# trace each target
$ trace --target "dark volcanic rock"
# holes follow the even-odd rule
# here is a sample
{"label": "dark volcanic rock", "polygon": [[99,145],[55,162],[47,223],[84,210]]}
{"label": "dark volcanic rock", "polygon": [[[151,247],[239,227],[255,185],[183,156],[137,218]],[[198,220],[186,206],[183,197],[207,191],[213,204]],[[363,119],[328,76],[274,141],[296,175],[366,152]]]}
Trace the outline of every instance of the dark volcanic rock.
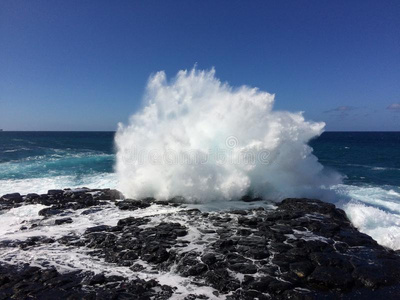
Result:
{"label": "dark volcanic rock", "polygon": [[86,234],[94,232],[108,231],[111,227],[106,225],[100,225],[98,226],[87,228],[85,232]]}
{"label": "dark volcanic rock", "polygon": [[213,253],[206,253],[208,254],[204,254],[201,258],[201,261],[210,266],[214,264],[216,261],[217,263],[217,258],[215,254]]}
{"label": "dark volcanic rock", "polygon": [[190,252],[185,254],[180,258],[178,258],[179,260],[177,266],[177,268],[178,272],[184,276],[196,276],[201,274],[207,271],[208,269],[207,265],[201,262],[198,258],[199,254],[194,252]]}
{"label": "dark volcanic rock", "polygon": [[235,291],[236,289],[240,288],[240,281],[230,276],[227,270],[223,268],[216,268],[218,269],[211,270],[205,273],[204,278],[205,276],[206,283],[210,285],[219,291],[223,293],[227,293],[231,291]]}
{"label": "dark volcanic rock", "polygon": [[116,203],[117,206],[122,210],[135,210],[141,208],[146,208],[150,206],[151,204],[148,202],[140,200],[129,199],[125,199],[125,200],[117,202]]}
{"label": "dark volcanic rock", "polygon": [[308,278],[309,282],[319,285],[324,288],[335,288],[346,289],[350,287],[353,283],[353,279],[351,275],[344,270],[338,268],[330,267],[322,267],[320,266],[315,269]]}
{"label": "dark volcanic rock", "polygon": [[151,241],[151,242],[143,244],[141,248],[141,252],[140,254],[142,259],[145,261],[152,263],[160,263],[166,261],[169,257],[169,252],[167,252],[166,248],[160,245],[160,243],[156,241]]}
{"label": "dark volcanic rock", "polygon": [[250,263],[234,263],[236,264],[231,264],[229,267],[230,269],[235,271],[239,273],[246,274],[253,274],[257,272],[257,268],[254,264]]}
{"label": "dark volcanic rock", "polygon": [[[159,272],[173,272],[184,277],[185,282],[195,286],[207,285],[215,289],[214,294],[231,300],[242,299],[398,299],[400,294],[400,258],[399,253],[378,245],[373,239],[354,228],[342,210],[337,209],[334,205],[317,200],[303,199],[284,199],[275,210],[255,209],[203,213],[197,209],[189,209],[167,214],[157,214],[147,217],[130,217],[118,220],[116,226],[100,225],[83,229],[84,233],[80,237],[75,233],[64,236],[56,241],[40,236],[34,236],[22,241],[1,240],[0,249],[7,248],[18,251],[29,251],[39,246],[43,248],[48,244],[82,248],[83,252],[104,263],[127,267],[132,271],[155,275]],[[162,286],[155,280],[143,280],[105,274],[91,274],[82,272],[61,274],[43,264],[45,269],[0,265],[0,299],[52,299],[56,298],[75,299],[168,299],[174,292],[173,287]],[[39,203],[49,206],[38,213],[42,216],[55,219],[55,224],[71,223],[72,219],[64,216],[76,209],[84,209],[81,217],[92,218],[91,214],[103,209],[104,200],[108,201],[107,209],[115,205],[122,210],[145,209],[152,205],[171,205],[151,198],[138,200],[128,199],[117,201],[123,197],[113,190],[91,190],[84,189],[57,191],[43,195],[26,195],[21,202],[6,206],[4,196],[0,202],[3,207]],[[188,295],[176,294],[175,297],[182,299],[208,299],[203,295],[192,294]],[[38,228],[27,222],[19,224],[27,230],[36,230],[44,225],[39,222]],[[172,201],[181,202],[182,198],[178,197]]]}
{"label": "dark volcanic rock", "polygon": [[103,200],[109,200],[114,201],[119,199],[123,199],[124,197],[121,192],[117,191],[119,190],[111,189],[103,189],[105,190],[100,190],[100,193],[98,197]]}
{"label": "dark volcanic rock", "polygon": [[[147,281],[139,279],[129,280],[119,276],[113,276],[107,277],[103,274],[93,275],[86,273],[76,272],[61,274],[54,269],[42,269],[34,267],[22,266],[17,267],[6,264],[0,264],[0,298],[4,299],[106,299],[168,299],[173,293],[173,288],[166,286],[162,286],[154,280]],[[112,282],[112,286],[107,283]]]}
{"label": "dark volcanic rock", "polygon": [[[372,298],[372,289],[378,289],[387,299],[396,299],[400,286],[400,257],[393,251],[380,246],[369,237],[357,231],[350,223],[343,211],[336,209],[334,205],[317,200],[301,199],[287,199],[280,203],[276,211],[258,210],[243,212],[231,212],[236,218],[225,215],[206,215],[216,228],[215,231],[219,237],[217,241],[207,247],[207,252],[201,256],[195,253],[182,257],[174,257],[178,264],[177,271],[184,275],[204,278],[205,282],[222,293],[232,292],[228,299],[252,299],[251,297],[262,299],[285,299],[289,298],[298,299],[340,298],[359,299]],[[246,274],[241,283],[231,273]],[[195,266],[197,270],[191,274],[189,270]],[[374,265],[369,264],[373,261]]]}
{"label": "dark volcanic rock", "polygon": [[63,212],[63,210],[61,209],[51,207],[49,208],[45,208],[41,210],[40,210],[38,214],[41,216],[50,217],[48,216],[53,216],[58,214],[62,214]]}
{"label": "dark volcanic rock", "polygon": [[123,199],[123,195],[117,190],[103,189],[94,189],[83,188],[73,190],[69,189],[63,190],[49,190],[47,194],[40,195],[31,193],[23,197],[18,193],[3,195],[0,199],[0,209],[7,209],[20,206],[21,203],[28,204],[40,204],[48,206],[52,206],[56,209],[71,209],[75,210],[105,204],[105,200],[110,201],[114,201],[118,199]]}
{"label": "dark volcanic rock", "polygon": [[90,279],[89,284],[90,285],[102,284],[106,282],[106,278],[104,274],[98,274],[94,276]]}
{"label": "dark volcanic rock", "polygon": [[[187,229],[178,223],[167,223],[163,222],[153,227],[141,228],[141,226],[148,223],[150,219],[129,217],[129,218],[119,220],[117,226],[112,227],[103,225],[88,228],[84,234],[82,242],[87,247],[101,250],[96,254],[104,258],[108,262],[116,263],[123,266],[133,266],[138,258],[149,263],[157,265],[167,261],[170,257],[169,249],[177,242],[177,238],[187,235]],[[64,240],[59,241],[67,244],[73,244],[77,241],[68,239]]]}
{"label": "dark volcanic rock", "polygon": [[1,199],[8,202],[15,203],[19,203],[23,201],[23,200],[22,196],[18,193],[13,193],[11,194],[7,194],[2,196]]}
{"label": "dark volcanic rock", "polygon": [[72,223],[74,221],[70,218],[62,218],[60,219],[56,219],[55,221],[55,225],[60,225],[68,223]]}
{"label": "dark volcanic rock", "polygon": [[3,195],[0,199],[0,210],[4,210],[20,206],[21,204],[24,200],[22,196],[18,193],[11,193],[13,194],[9,194]]}
{"label": "dark volcanic rock", "polygon": [[307,276],[313,271],[314,267],[312,263],[308,261],[303,261],[301,262],[297,262],[290,264],[290,270],[298,276],[298,277],[303,278]]}
{"label": "dark volcanic rock", "polygon": [[50,195],[55,196],[59,196],[64,194],[64,191],[62,190],[48,190],[47,194]]}
{"label": "dark volcanic rock", "polygon": [[284,210],[290,213],[317,213],[322,215],[326,215],[330,217],[334,220],[343,223],[351,224],[347,217],[344,211],[336,208],[334,204],[324,202],[317,200],[290,198],[291,199],[286,199],[279,203],[278,204],[279,210]]}

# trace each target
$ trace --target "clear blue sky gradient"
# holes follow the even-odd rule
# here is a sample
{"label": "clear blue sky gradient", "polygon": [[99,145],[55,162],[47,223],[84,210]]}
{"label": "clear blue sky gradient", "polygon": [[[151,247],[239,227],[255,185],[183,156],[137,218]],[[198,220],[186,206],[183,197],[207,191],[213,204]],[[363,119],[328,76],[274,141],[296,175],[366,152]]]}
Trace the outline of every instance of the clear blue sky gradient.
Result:
{"label": "clear blue sky gradient", "polygon": [[303,111],[308,119],[327,122],[327,130],[400,130],[400,91],[400,1],[335,0],[295,1],[148,1],[55,1],[1,0],[0,5],[0,128],[7,130],[115,130],[118,122],[126,122],[129,116],[140,108],[143,91],[150,74],[163,69],[170,78],[180,69],[191,69],[196,62],[199,69],[208,69],[214,66],[220,79],[236,86],[246,84],[276,94],[276,110]]}

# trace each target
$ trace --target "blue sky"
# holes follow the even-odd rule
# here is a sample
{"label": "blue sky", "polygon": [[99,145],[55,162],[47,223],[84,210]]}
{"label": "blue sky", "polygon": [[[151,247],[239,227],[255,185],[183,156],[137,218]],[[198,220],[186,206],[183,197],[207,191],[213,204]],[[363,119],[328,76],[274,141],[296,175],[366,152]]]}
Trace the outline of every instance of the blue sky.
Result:
{"label": "blue sky", "polygon": [[180,69],[191,69],[196,62],[199,69],[216,68],[217,77],[236,86],[246,84],[276,94],[276,110],[305,111],[305,116],[311,120],[327,122],[327,130],[400,130],[400,1],[347,0],[343,1],[285,1],[132,1],[35,1],[3,0],[0,4],[0,128],[7,130],[115,130],[118,122],[125,122],[140,106],[143,91],[150,74],[163,69],[170,78]]}

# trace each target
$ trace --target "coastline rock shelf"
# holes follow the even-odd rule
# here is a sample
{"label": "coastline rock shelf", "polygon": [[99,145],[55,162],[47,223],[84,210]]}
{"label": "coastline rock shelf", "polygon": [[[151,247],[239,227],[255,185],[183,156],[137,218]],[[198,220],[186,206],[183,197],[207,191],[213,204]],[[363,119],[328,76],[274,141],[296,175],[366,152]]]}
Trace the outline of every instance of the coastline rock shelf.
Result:
{"label": "coastline rock shelf", "polygon": [[262,201],[253,202],[244,209],[207,212],[196,206],[183,204],[180,197],[165,202],[150,198],[140,200],[126,199],[116,190],[83,188],[74,190],[51,190],[45,195],[31,194],[25,196],[15,193],[0,197],[0,218],[3,227],[0,238],[0,299],[230,299],[400,299],[400,254],[377,244],[373,239],[354,228],[343,211],[331,204],[309,199],[286,199],[272,206]]}

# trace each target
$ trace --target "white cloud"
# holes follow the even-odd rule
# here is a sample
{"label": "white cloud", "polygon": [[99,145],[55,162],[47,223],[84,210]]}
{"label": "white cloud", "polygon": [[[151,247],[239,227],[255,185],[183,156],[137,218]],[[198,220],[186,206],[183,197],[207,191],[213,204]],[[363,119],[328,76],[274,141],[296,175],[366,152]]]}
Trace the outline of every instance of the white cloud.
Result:
{"label": "white cloud", "polygon": [[387,108],[388,110],[400,112],[400,103],[392,103],[394,104],[390,104]]}

